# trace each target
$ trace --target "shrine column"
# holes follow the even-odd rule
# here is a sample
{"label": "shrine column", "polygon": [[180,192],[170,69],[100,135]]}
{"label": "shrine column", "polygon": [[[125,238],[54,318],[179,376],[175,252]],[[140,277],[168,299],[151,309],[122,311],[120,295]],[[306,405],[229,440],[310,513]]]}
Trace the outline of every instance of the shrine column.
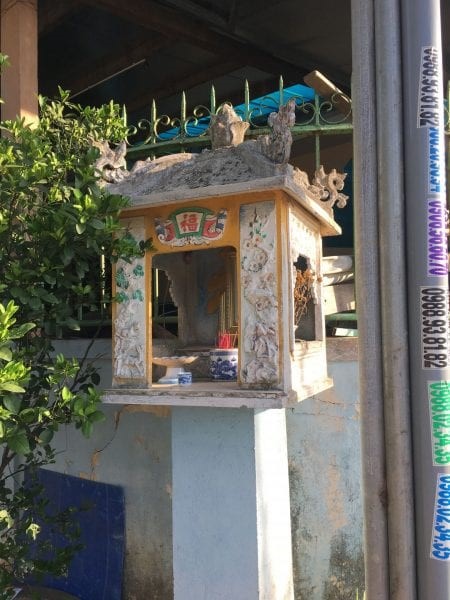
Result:
{"label": "shrine column", "polygon": [[22,117],[28,122],[35,122],[38,117],[38,67],[37,63],[38,43],[37,0],[0,0],[1,11],[0,15],[1,25],[1,34],[0,41],[2,53],[8,55],[10,66],[4,69],[1,75],[1,96],[5,103],[1,106],[2,114],[2,119],[13,119],[17,116]]}
{"label": "shrine column", "polygon": [[181,600],[293,600],[291,530],[285,409],[210,408],[172,407],[173,543],[174,599]]}

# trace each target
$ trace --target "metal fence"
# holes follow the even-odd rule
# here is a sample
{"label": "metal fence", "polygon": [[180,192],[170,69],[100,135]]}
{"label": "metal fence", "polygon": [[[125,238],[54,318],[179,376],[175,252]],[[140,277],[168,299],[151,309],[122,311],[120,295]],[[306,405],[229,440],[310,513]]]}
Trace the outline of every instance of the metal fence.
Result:
{"label": "metal fence", "polygon": [[[246,138],[251,139],[269,132],[267,120],[271,112],[278,112],[279,108],[292,98],[296,100],[296,120],[292,130],[294,141],[305,138],[314,139],[315,163],[317,167],[321,164],[320,141],[323,136],[334,135],[352,135],[352,119],[351,102],[342,103],[342,99],[345,95],[336,93],[327,98],[321,97],[310,88],[300,85],[285,87],[281,76],[278,89],[272,93],[251,100],[251,89],[247,80],[244,84],[242,103],[235,105],[228,101],[217,102],[215,87],[211,85],[208,103],[198,105],[188,111],[188,100],[186,92],[180,92],[180,115],[173,117],[158,112],[157,104],[154,99],[149,108],[149,117],[140,119],[136,125],[129,125],[127,158],[131,163],[137,159],[154,158],[164,155],[186,151],[197,152],[210,146],[209,124],[212,116],[216,115],[224,104],[230,104],[242,119],[250,123]],[[108,306],[104,302],[105,290],[110,290],[110,272],[102,262],[99,266],[98,284],[99,288],[99,298],[98,307],[92,306],[88,314],[85,310],[79,315],[82,327],[80,334],[89,333],[94,325],[110,326]],[[450,137],[450,82],[448,82],[447,97],[444,102],[446,135]],[[450,154],[447,143],[447,180],[450,176]],[[124,106],[123,117],[127,123],[127,112]]]}
{"label": "metal fence", "polygon": [[[250,124],[245,137],[250,139],[269,132],[267,121],[269,114],[276,111],[293,97],[296,103],[296,120],[292,130],[293,138],[297,139],[314,136],[316,140],[316,164],[320,163],[320,135],[352,134],[351,103],[343,93],[335,93],[327,98],[322,98],[310,88],[300,85],[285,87],[281,76],[278,89],[271,93],[255,99],[251,99],[251,90],[248,80],[244,83],[243,102],[236,105],[226,100],[218,103],[214,86],[210,86],[209,103],[198,105],[188,111],[188,98],[185,92],[180,93],[180,111],[178,116],[172,117],[166,114],[159,114],[156,101],[152,102],[149,111],[149,117],[141,119],[137,124],[129,126],[127,159],[134,160],[138,158],[155,158],[162,155],[186,151],[198,151],[210,145],[209,125],[212,117],[216,115],[224,104],[230,104],[242,119]],[[123,118],[127,123],[127,114],[124,108]],[[346,97],[347,102],[341,102]]]}

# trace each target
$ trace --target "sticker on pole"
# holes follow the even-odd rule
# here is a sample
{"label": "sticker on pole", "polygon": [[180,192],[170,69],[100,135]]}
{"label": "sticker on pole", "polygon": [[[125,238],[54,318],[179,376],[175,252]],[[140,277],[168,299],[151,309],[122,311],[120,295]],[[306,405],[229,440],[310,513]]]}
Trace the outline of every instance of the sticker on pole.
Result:
{"label": "sticker on pole", "polygon": [[444,196],[440,197],[428,199],[427,208],[427,272],[428,276],[437,276],[446,277],[448,273],[448,253],[446,229],[446,223],[447,219],[446,212],[446,201]]}
{"label": "sticker on pole", "polygon": [[423,369],[445,369],[448,365],[448,340],[449,336],[448,321],[448,288],[445,286],[434,286],[432,287],[421,287],[420,307],[421,311],[421,330],[422,352],[422,363]]}
{"label": "sticker on pole", "polygon": [[428,192],[431,194],[445,194],[445,158],[444,138],[441,134],[440,129],[436,127],[430,127],[428,130],[428,169],[427,173],[428,185]]}
{"label": "sticker on pole", "polygon": [[430,412],[431,436],[433,465],[438,466],[450,466],[450,381],[436,381],[434,382],[428,382],[428,396]]}
{"label": "sticker on pole", "polygon": [[441,98],[440,97],[439,72],[439,54],[437,48],[430,46],[421,48],[420,71],[418,107],[417,124],[418,128],[427,127],[439,127],[439,115]]}
{"label": "sticker on pole", "polygon": [[437,477],[436,493],[432,536],[430,558],[441,561],[450,561],[450,474],[439,473]]}

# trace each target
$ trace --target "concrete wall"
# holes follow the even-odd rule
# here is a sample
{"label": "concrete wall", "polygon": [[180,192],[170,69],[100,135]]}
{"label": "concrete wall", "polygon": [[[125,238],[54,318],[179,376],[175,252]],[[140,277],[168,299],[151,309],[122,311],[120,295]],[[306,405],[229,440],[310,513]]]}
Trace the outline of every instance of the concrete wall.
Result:
{"label": "concrete wall", "polygon": [[[341,354],[337,362],[329,361],[329,374],[335,380],[333,388],[300,403],[287,417],[294,569],[294,584],[296,600],[353,600],[363,597],[364,581],[362,539],[362,508],[360,482],[360,446],[357,362]],[[355,345],[355,340],[341,339],[342,345]]]}
{"label": "concrete wall", "polygon": [[[302,402],[296,408],[287,410],[295,596],[296,600],[355,600],[362,597],[363,583],[362,538],[362,514],[360,488],[359,421],[357,390],[357,365],[354,346],[356,340],[342,339],[338,344],[352,347],[350,352],[333,354],[328,370],[335,381],[335,388]],[[123,600],[171,600],[173,593],[172,568],[171,443],[171,413],[169,408],[104,406],[107,421],[98,425],[91,439],[87,440],[69,427],[58,434],[57,443],[61,450],[54,468],[64,473],[124,486],[126,501],[126,556]],[[109,341],[99,341],[90,354],[102,354],[104,388],[109,385],[110,377]],[[66,342],[58,348],[67,354],[80,355],[84,342]]]}
{"label": "concrete wall", "polygon": [[[172,598],[173,589],[172,574],[171,444],[171,427],[170,408],[109,406],[105,405],[104,410],[108,420],[96,426],[93,436],[87,441],[76,429],[68,428],[60,432],[57,439],[58,448],[64,451],[57,456],[56,470],[72,475],[123,486],[125,490],[126,506],[126,551],[123,600],[166,600]],[[102,369],[104,388],[111,383],[111,340],[99,340],[90,351],[91,356],[102,355],[98,362]],[[58,344],[56,349],[70,355],[79,357],[86,344],[84,340]]]}

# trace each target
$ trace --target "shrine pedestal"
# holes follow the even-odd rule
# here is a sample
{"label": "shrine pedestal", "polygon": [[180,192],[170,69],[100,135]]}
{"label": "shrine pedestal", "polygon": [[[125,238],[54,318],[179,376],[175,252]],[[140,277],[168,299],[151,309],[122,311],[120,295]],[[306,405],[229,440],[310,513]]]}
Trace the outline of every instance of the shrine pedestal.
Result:
{"label": "shrine pedestal", "polygon": [[191,408],[173,407],[172,412],[173,536],[174,600],[293,600],[290,510],[285,415],[285,409],[249,409]]}

